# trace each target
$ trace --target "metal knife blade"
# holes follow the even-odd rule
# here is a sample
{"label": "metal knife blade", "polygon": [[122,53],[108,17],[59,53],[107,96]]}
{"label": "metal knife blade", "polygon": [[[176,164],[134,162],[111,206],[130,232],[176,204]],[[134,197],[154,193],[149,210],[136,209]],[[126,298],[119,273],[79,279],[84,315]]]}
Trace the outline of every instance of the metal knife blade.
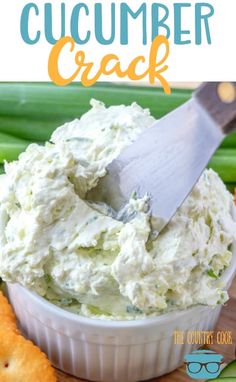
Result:
{"label": "metal knife blade", "polygon": [[[112,206],[117,211],[129,201],[131,194],[135,191],[140,198],[148,194],[150,197],[150,206],[152,214],[160,224],[155,228],[159,231],[167,224],[193,188],[214,153],[221,143],[225,136],[224,128],[232,122],[232,115],[224,120],[224,126],[220,126],[222,116],[214,118],[215,114],[210,106],[207,110],[204,106],[204,98],[210,90],[205,88],[200,95],[195,97],[157,122],[143,133],[139,137],[134,143],[123,150],[119,157],[110,164],[107,169],[108,173],[100,182],[97,189],[92,191],[93,199],[101,200]],[[224,103],[221,99],[219,108],[229,107],[229,103]]]}

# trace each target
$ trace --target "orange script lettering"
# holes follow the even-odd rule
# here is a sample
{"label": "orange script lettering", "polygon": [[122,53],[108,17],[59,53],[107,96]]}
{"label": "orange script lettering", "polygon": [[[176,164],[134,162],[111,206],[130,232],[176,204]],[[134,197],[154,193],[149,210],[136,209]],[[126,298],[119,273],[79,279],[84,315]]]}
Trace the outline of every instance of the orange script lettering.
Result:
{"label": "orange script lettering", "polygon": [[[144,64],[147,60],[144,56],[135,57],[129,64],[126,70],[122,70],[119,57],[115,54],[110,54],[106,55],[101,59],[99,68],[93,76],[91,72],[95,65],[94,62],[86,62],[85,52],[81,50],[75,52],[75,40],[71,37],[67,36],[60,39],[53,47],[49,55],[48,68],[49,77],[57,86],[64,86],[69,84],[79,76],[82,84],[86,87],[91,86],[97,82],[102,75],[108,76],[114,74],[119,78],[127,78],[133,81],[141,80],[148,76],[149,80],[149,83],[153,85],[157,81],[159,81],[163,88],[166,94],[170,94],[171,90],[169,84],[162,74],[168,69],[168,65],[165,64],[170,52],[169,43],[168,39],[164,36],[156,36],[151,45],[148,62],[148,66],[143,73],[137,73],[137,65],[140,63]],[[59,59],[63,49],[68,43],[70,46],[70,50],[74,55],[74,61],[76,65],[76,69],[69,78],[64,78],[60,72],[59,65]],[[162,45],[164,48],[164,55],[159,59],[159,50]]]}

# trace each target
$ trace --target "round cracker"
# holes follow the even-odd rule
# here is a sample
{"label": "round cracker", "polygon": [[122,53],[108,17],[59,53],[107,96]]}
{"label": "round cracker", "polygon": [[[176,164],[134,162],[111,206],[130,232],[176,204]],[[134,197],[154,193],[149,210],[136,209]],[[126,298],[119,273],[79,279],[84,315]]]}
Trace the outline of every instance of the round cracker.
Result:
{"label": "round cracker", "polygon": [[6,330],[9,329],[13,331],[18,332],[17,326],[17,322],[16,317],[11,306],[8,302],[7,298],[5,297],[1,291],[0,292],[0,328],[5,328]]}
{"label": "round cracker", "polygon": [[16,326],[14,322],[9,321],[7,318],[3,318],[3,320],[1,317],[0,328],[0,329],[4,329],[5,331],[9,330],[15,333],[20,333]]}
{"label": "round cracker", "polygon": [[9,382],[56,382],[55,372],[45,354],[29,340],[27,340],[22,336],[11,331],[6,331],[0,327],[0,381]]}
{"label": "round cracker", "polygon": [[7,299],[0,290],[0,316],[5,316],[10,318],[11,320],[16,322],[16,317],[14,313],[12,308]]}

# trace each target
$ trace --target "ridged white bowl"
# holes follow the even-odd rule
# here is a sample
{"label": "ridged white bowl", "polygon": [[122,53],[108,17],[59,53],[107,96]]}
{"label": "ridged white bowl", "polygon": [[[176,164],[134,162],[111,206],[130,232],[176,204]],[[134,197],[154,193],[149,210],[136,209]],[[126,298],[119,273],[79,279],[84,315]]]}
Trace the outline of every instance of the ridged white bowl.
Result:
{"label": "ridged white bowl", "polygon": [[[8,293],[23,332],[31,339],[48,355],[54,366],[77,377],[95,381],[126,382],[137,381],[149,379],[165,374],[175,369],[183,363],[184,355],[189,353],[198,346],[189,344],[177,345],[173,344],[173,334],[174,330],[185,331],[202,331],[213,330],[220,313],[221,305],[214,309],[204,306],[199,306],[183,311],[169,313],[158,317],[134,321],[106,321],[91,319],[73,314],[57,307],[35,294],[16,284],[8,284]],[[224,274],[222,278],[228,289],[236,272],[236,252],[235,250],[230,268]]]}

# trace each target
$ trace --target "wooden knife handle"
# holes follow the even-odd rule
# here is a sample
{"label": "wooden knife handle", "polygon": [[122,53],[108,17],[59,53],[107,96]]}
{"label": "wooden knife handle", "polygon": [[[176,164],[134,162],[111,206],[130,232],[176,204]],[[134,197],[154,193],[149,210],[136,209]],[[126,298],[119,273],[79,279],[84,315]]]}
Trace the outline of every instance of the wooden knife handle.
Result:
{"label": "wooden knife handle", "polygon": [[194,95],[198,100],[199,102],[211,116],[216,122],[225,134],[229,134],[234,130],[236,130],[236,82],[208,82],[210,83],[205,83],[198,88]]}

